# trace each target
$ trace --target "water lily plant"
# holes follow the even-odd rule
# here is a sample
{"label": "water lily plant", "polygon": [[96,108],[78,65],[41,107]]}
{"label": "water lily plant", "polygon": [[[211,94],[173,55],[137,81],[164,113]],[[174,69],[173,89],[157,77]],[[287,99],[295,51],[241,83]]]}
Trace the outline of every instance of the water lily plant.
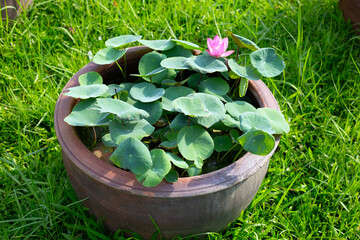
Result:
{"label": "water lily plant", "polygon": [[[237,47],[237,51],[243,47],[252,50],[248,59],[225,59],[235,52],[228,50],[228,37],[221,39],[218,35],[207,39],[207,49],[190,42],[176,39],[162,40],[143,40],[142,36],[124,35],[109,39],[105,43],[106,47],[98,52],[92,60],[97,64],[117,64],[123,72],[122,82],[106,85],[98,72],[89,72],[79,76],[79,86],[66,89],[64,94],[80,100],[74,107],[70,115],[64,119],[69,125],[81,127],[93,127],[95,132],[100,129],[101,136],[96,137],[95,142],[111,151],[110,161],[119,168],[131,171],[144,186],[155,186],[165,179],[169,183],[176,182],[180,176],[194,176],[200,174],[209,163],[220,166],[225,156],[232,156],[229,163],[238,159],[239,155],[247,151],[259,155],[268,155],[275,146],[274,134],[280,134],[289,132],[289,126],[281,112],[271,108],[255,108],[246,96],[248,81],[256,81],[262,77],[274,77],[282,73],[286,64],[273,48],[259,48],[255,43],[241,36],[228,32]],[[128,46],[137,43],[146,46],[152,50],[141,57],[138,67],[138,73],[126,74],[126,67],[115,62],[124,57]]]}

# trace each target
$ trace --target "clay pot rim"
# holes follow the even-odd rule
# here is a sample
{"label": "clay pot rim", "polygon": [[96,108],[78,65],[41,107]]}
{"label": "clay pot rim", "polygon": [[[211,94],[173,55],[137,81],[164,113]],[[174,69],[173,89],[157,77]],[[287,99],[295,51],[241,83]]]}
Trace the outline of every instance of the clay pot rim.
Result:
{"label": "clay pot rim", "polygon": [[[54,124],[57,137],[63,152],[71,158],[74,164],[86,174],[91,176],[97,181],[116,189],[120,191],[129,191],[133,194],[150,197],[169,198],[190,197],[196,195],[201,195],[219,191],[227,188],[232,185],[240,183],[251,176],[266,163],[277,147],[280,140],[280,136],[276,136],[275,146],[272,152],[265,156],[260,156],[248,153],[233,163],[225,167],[212,172],[192,177],[185,177],[181,178],[175,183],[168,183],[163,181],[155,187],[144,187],[136,179],[134,174],[111,165],[104,162],[95,156],[81,141],[77,134],[75,127],[69,125],[63,120],[71,111],[77,100],[62,94],[64,89],[78,85],[78,77],[82,74],[89,71],[105,72],[110,71],[114,64],[101,66],[91,62],[78,71],[67,83],[63,89],[56,103],[54,117]],[[271,107],[280,110],[277,102],[271,92],[261,80],[256,81],[249,81],[249,89],[256,99],[261,107]],[[146,47],[141,46],[129,48],[126,54],[126,59],[131,59],[132,54],[141,54],[151,51]]]}

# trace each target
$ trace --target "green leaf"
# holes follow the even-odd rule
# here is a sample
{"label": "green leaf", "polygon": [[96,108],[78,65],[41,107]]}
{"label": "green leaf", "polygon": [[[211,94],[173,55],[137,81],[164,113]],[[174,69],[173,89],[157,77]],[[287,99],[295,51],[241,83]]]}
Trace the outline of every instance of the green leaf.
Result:
{"label": "green leaf", "polygon": [[102,95],[107,92],[108,88],[106,85],[102,84],[95,84],[91,85],[87,85],[74,87],[66,89],[69,92],[64,92],[63,95],[68,96],[75,98],[86,99],[98,97]]}
{"label": "green leaf", "polygon": [[183,159],[176,155],[172,153],[168,152],[166,152],[167,155],[171,162],[177,167],[183,169],[187,169],[189,166]]}
{"label": "green leaf", "polygon": [[152,163],[152,167],[145,173],[141,175],[143,176],[138,177],[138,180],[144,179],[143,183],[143,186],[149,187],[153,187],[159,184],[163,179],[169,172],[171,169],[171,165],[170,161],[165,152],[161,149],[154,149],[150,151]]}
{"label": "green leaf", "polygon": [[201,100],[202,104],[203,107],[209,112],[209,116],[202,116],[196,117],[195,122],[207,128],[211,127],[212,125],[225,118],[225,112],[224,104],[216,97],[212,95],[204,93],[196,93],[186,96],[188,97]]}
{"label": "green leaf", "polygon": [[171,41],[175,42],[183,47],[187,49],[194,50],[203,50],[203,48],[202,48],[196,44],[186,41],[174,39]]}
{"label": "green leaf", "polygon": [[163,112],[163,108],[161,102],[157,101],[149,103],[136,102],[134,105],[136,108],[144,110],[150,115],[148,118],[144,118],[151,124],[155,124],[160,118]]}
{"label": "green leaf", "polygon": [[158,74],[166,71],[166,68],[162,67],[160,67],[148,73],[144,74],[130,74],[130,76],[134,76],[144,78],[151,78],[157,75]]}
{"label": "green leaf", "polygon": [[234,129],[231,129],[230,132],[230,136],[233,142],[237,142],[238,137],[240,136],[238,131]]}
{"label": "green leaf", "polygon": [[102,49],[96,53],[96,54],[93,59],[93,62],[99,65],[104,65],[113,63],[122,57],[126,53],[127,49],[121,50],[120,50],[113,48],[105,48],[107,49]]}
{"label": "green leaf", "polygon": [[173,120],[170,125],[170,128],[176,131],[178,131],[184,127],[187,126],[191,126],[195,124],[191,121],[189,121],[189,117],[188,117],[183,114],[178,114]]}
{"label": "green leaf", "polygon": [[114,143],[119,144],[125,140],[130,137],[136,138],[136,139],[140,140],[144,137],[149,136],[152,134],[155,129],[151,124],[144,119],[143,119],[139,121],[136,121],[124,122],[117,120],[113,120],[109,125],[110,134],[112,139]]}
{"label": "green leaf", "polygon": [[94,71],[89,71],[91,72],[88,72],[79,76],[78,80],[80,85],[82,86],[86,85],[99,84],[103,84],[103,80],[101,75],[98,73]]}
{"label": "green leaf", "polygon": [[170,183],[174,183],[178,181],[179,176],[176,170],[173,167],[173,170],[172,168],[166,176],[165,175],[165,180]]}
{"label": "green leaf", "polygon": [[216,136],[214,139],[214,148],[216,152],[228,151],[232,146],[232,141],[229,136],[225,135],[223,136]]}
{"label": "green leaf", "polygon": [[135,99],[145,103],[152,102],[156,101],[164,95],[165,91],[163,88],[156,88],[156,86],[150,83],[146,82],[142,82],[142,83],[135,84],[130,90],[130,95]]}
{"label": "green leaf", "polygon": [[212,153],[214,149],[214,144],[213,140],[210,135],[206,130],[199,126],[188,126],[183,128],[179,131],[177,139],[178,145],[179,150],[183,157],[189,160],[194,161],[200,159],[207,159]]}
{"label": "green leaf", "polygon": [[[115,95],[116,94],[120,94],[126,92],[124,89],[126,88],[120,84],[121,85],[115,84],[106,85],[108,86],[108,89],[106,93],[101,96],[104,97],[110,97]],[[126,94],[125,96],[127,96]]]}
{"label": "green leaf", "polygon": [[149,115],[146,111],[139,109],[138,109],[131,105],[123,101],[115,99],[107,98],[100,98],[96,100],[99,108],[100,112],[105,113],[111,113],[117,115],[120,120],[130,121],[134,120],[138,120],[149,117]]}
{"label": "green leaf", "polygon": [[228,70],[225,64],[221,61],[209,55],[200,55],[193,58],[187,58],[186,63],[190,68],[194,70],[204,74],[216,72],[223,72]]}
{"label": "green leaf", "polygon": [[112,147],[116,147],[119,145],[114,142],[113,141],[111,137],[110,133],[107,134],[105,134],[102,138],[102,142],[105,146]]}
{"label": "green leaf", "polygon": [[200,175],[202,171],[202,169],[200,168],[198,168],[194,165],[196,164],[191,164],[189,168],[188,167],[187,172],[190,177]]}
{"label": "green leaf", "polygon": [[189,97],[182,97],[175,99],[172,103],[176,110],[183,113],[184,114],[193,117],[205,117],[210,115],[210,113],[205,107],[200,99],[193,98]]}
{"label": "green leaf", "polygon": [[195,92],[195,91],[190,88],[189,88],[182,86],[173,86],[175,87],[170,87],[165,90],[165,94],[162,96],[162,100],[163,108],[164,109],[168,111],[175,111],[175,109],[172,103],[173,103],[174,100],[180,97],[183,97]]}
{"label": "green leaf", "polygon": [[227,31],[230,35],[231,37],[240,48],[247,48],[254,51],[258,49],[260,48],[255,44],[255,43],[250,40],[238,35],[231,33],[233,32]]}
{"label": "green leaf", "polygon": [[199,84],[200,84],[200,82],[205,80],[209,78],[207,76],[202,74],[203,73],[196,73],[194,74],[193,74],[188,78],[184,81],[186,81],[188,86],[193,89],[197,89]]}
{"label": "green leaf", "polygon": [[121,142],[114,152],[110,157],[110,160],[117,166],[124,169],[128,169],[136,175],[142,175],[146,173],[153,165],[151,156],[149,151],[147,147],[139,140],[135,138],[130,137],[125,140]]}
{"label": "green leaf", "polygon": [[203,167],[204,163],[203,159],[199,158],[196,158],[194,161],[194,163],[195,167],[201,169]]}
{"label": "green leaf", "polygon": [[[182,84],[172,79],[166,79],[161,82],[161,87],[164,88],[168,88],[172,86],[175,86],[180,85]],[[166,95],[166,92],[165,93]]]}
{"label": "green leaf", "polygon": [[137,41],[144,45],[154,50],[163,51],[169,50],[170,49],[174,47],[175,47],[175,43],[170,40],[139,40]]}
{"label": "green leaf", "polygon": [[239,137],[238,140],[245,150],[258,155],[263,155],[263,156],[268,154],[271,152],[275,145],[275,140],[273,136],[267,133],[260,130],[258,130],[252,129]]}
{"label": "green leaf", "polygon": [[209,78],[200,82],[199,86],[199,90],[202,92],[213,94],[220,96],[226,95],[229,91],[230,90],[229,86],[227,82],[221,78]]}
{"label": "green leaf", "polygon": [[239,95],[240,97],[244,97],[247,91],[248,87],[248,79],[244,78],[243,77],[240,81],[239,88]]}
{"label": "green leaf", "polygon": [[96,100],[94,99],[85,99],[87,100],[82,100],[77,104],[74,107],[71,113],[63,120],[66,122],[70,125],[73,126],[99,126],[108,125],[110,121],[111,120],[106,117],[110,114],[108,113],[100,113],[99,110],[94,109],[96,105]]}
{"label": "green leaf", "polygon": [[124,35],[116,37],[110,39],[105,42],[106,47],[111,48],[122,48],[133,42],[135,42],[142,38],[142,36],[132,35]]}
{"label": "green leaf", "polygon": [[256,108],[254,107],[250,104],[244,101],[236,101],[228,103],[227,104],[226,102],[225,107],[227,111],[235,120],[239,120],[240,115],[245,112],[256,112]]}
{"label": "green leaf", "polygon": [[275,132],[275,134],[278,134],[287,133],[290,131],[290,127],[286,120],[285,119],[282,113],[275,109],[269,108],[258,108],[256,112],[262,116],[266,117],[267,119],[270,123],[272,128]]}
{"label": "green leaf", "polygon": [[237,63],[234,59],[230,59],[228,62],[228,64],[233,73],[237,75],[239,77],[243,77],[247,79],[254,80],[258,80],[262,77],[261,76],[257,70],[251,65],[244,67],[238,64]]}
{"label": "green leaf", "polygon": [[265,117],[256,112],[245,112],[240,115],[240,128],[243,132],[247,132],[251,130],[252,129],[261,130],[270,134],[276,133],[275,132],[272,128],[270,123],[269,120]]}
{"label": "green leaf", "polygon": [[283,59],[278,55],[277,55],[275,50],[272,48],[262,48],[250,54],[250,59],[252,64],[258,71],[262,76],[267,77],[274,77],[280,74],[281,74],[285,67],[285,63]]}
{"label": "green leaf", "polygon": [[185,69],[189,69],[189,68],[186,64],[186,62],[187,58],[183,57],[170,57],[172,58],[167,58],[161,61],[161,66],[165,68],[184,70]]}
{"label": "green leaf", "polygon": [[150,81],[150,77],[145,77],[147,74],[158,71],[162,72],[157,72],[157,74],[151,77],[151,82],[161,83],[162,80],[167,79],[171,79],[175,78],[176,74],[175,70],[173,69],[167,69],[163,71],[161,71],[163,69],[160,64],[162,60],[166,59],[166,55],[155,52],[151,52],[146,54],[140,59],[138,68],[140,75],[144,75],[143,79],[147,81]]}
{"label": "green leaf", "polygon": [[232,128],[239,128],[240,130],[240,122],[231,117],[229,114],[226,114],[224,119],[220,121],[224,124],[224,125],[229,127]]}
{"label": "green leaf", "polygon": [[162,52],[162,54],[165,54],[168,58],[175,57],[185,57],[187,58],[193,56],[192,52],[190,50],[186,49],[179,45],[176,45],[175,47],[169,50]]}
{"label": "green leaf", "polygon": [[165,134],[165,138],[166,137],[168,141],[163,141],[159,146],[170,149],[173,148],[177,147],[177,138],[178,132],[173,131],[169,131]]}

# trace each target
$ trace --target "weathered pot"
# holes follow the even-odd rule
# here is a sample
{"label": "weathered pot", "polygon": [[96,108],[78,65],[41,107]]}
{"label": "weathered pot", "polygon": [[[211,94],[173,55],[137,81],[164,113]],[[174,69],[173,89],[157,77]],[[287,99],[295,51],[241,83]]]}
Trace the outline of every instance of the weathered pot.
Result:
{"label": "weathered pot", "polygon": [[0,5],[2,10],[1,11],[1,18],[5,20],[8,16],[8,19],[12,20],[16,18],[22,11],[24,9],[28,8],[31,4],[34,1],[32,0],[1,0],[1,4]]}
{"label": "weathered pot", "polygon": [[[360,30],[360,0],[340,0],[339,5],[339,6],[343,13],[345,20],[350,20],[355,30]],[[360,31],[358,31],[358,34],[360,34]]]}
{"label": "weathered pot", "polygon": [[[147,240],[157,230],[151,219],[155,221],[163,236],[168,239],[178,235],[186,235],[220,230],[229,223],[235,220],[250,203],[254,197],[267,171],[270,158],[278,145],[280,137],[276,137],[276,147],[268,156],[259,156],[248,153],[231,165],[213,172],[198,176],[181,178],[174,184],[163,182],[152,188],[143,187],[136,179],[133,174],[105,163],[94,155],[80,140],[74,127],[68,125],[62,120],[71,112],[76,100],[70,97],[61,94],[58,99],[55,110],[55,126],[57,137],[62,149],[63,160],[67,173],[79,199],[89,198],[83,202],[96,217],[103,220],[104,225],[110,230],[129,229],[142,235]],[[268,107],[280,109],[273,95],[263,82],[259,81],[250,81],[249,88],[252,97],[260,107]],[[108,66],[99,66],[93,63],[89,63],[73,76],[64,88],[78,86],[78,76],[89,71],[98,71],[106,81],[121,75],[116,64]],[[142,55],[150,50],[145,47],[137,47],[129,49],[126,55],[127,73],[137,73],[138,62]]]}

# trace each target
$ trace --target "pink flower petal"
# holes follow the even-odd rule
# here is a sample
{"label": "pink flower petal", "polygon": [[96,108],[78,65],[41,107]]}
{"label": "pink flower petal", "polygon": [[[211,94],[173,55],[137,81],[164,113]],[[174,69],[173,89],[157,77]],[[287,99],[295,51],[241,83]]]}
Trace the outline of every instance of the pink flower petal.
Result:
{"label": "pink flower petal", "polygon": [[226,57],[230,55],[236,51],[233,50],[228,51],[225,52],[220,56],[225,57]]}
{"label": "pink flower petal", "polygon": [[207,53],[212,56],[212,54],[210,50],[206,49]]}
{"label": "pink flower petal", "polygon": [[222,57],[221,56],[222,52],[217,49],[214,49],[211,53],[210,55],[216,58]]}
{"label": "pink flower petal", "polygon": [[213,40],[211,38],[207,38],[207,44],[209,49],[212,48],[213,48]]}
{"label": "pink flower petal", "polygon": [[227,37],[223,39],[222,40],[222,41],[224,45],[224,50],[225,52],[228,47],[228,37]]}
{"label": "pink flower petal", "polygon": [[220,38],[217,34],[214,38],[213,42],[217,44],[216,45],[220,44],[221,39]]}

